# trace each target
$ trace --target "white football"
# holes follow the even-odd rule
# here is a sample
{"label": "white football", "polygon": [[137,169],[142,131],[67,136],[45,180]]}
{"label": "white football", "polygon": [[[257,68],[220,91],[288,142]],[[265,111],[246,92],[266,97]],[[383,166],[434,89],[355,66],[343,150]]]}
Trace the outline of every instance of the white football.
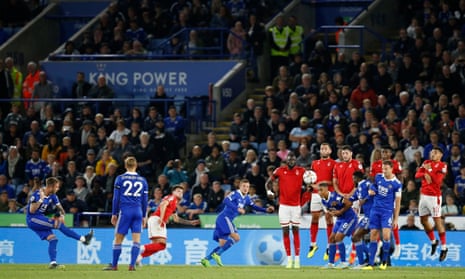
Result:
{"label": "white football", "polygon": [[303,179],[305,184],[311,184],[316,182],[317,178],[317,176],[315,172],[311,170],[306,170],[303,176]]}

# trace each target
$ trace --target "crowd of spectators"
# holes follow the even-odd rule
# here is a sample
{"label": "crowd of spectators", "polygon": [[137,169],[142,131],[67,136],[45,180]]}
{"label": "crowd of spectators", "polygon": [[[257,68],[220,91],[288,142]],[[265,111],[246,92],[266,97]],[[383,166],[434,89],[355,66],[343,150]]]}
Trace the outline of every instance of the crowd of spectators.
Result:
{"label": "crowd of spectators", "polygon": [[[128,117],[122,117],[118,108],[93,116],[94,104],[79,103],[57,115],[52,104],[45,104],[39,108],[26,104],[12,104],[9,114],[2,114],[3,134],[0,147],[3,154],[3,173],[7,186],[0,185],[0,192],[9,192],[9,211],[15,211],[23,205],[25,193],[38,186],[36,182],[50,175],[61,177],[63,184],[59,193],[60,198],[67,199],[74,195],[85,203],[85,210],[106,212],[110,210],[113,181],[122,170],[122,158],[130,153],[135,154],[139,164],[139,171],[150,180],[153,209],[168,192],[171,184],[182,184],[186,191],[178,211],[189,219],[198,218],[198,213],[217,212],[225,195],[236,187],[242,176],[251,181],[254,200],[261,204],[279,205],[279,193],[276,185],[265,186],[265,181],[291,150],[297,154],[297,164],[308,168],[312,161],[319,158],[319,145],[327,141],[333,146],[333,158],[339,160],[338,147],[348,144],[353,147],[355,158],[362,162],[368,174],[371,163],[380,158],[381,146],[388,145],[393,149],[393,157],[401,164],[403,171],[399,178],[404,185],[402,204],[402,214],[417,214],[419,181],[414,178],[415,171],[427,157],[432,147],[442,147],[449,171],[443,186],[444,215],[461,214],[465,201],[465,104],[461,93],[465,91],[465,37],[461,30],[464,25],[465,1],[461,0],[456,7],[434,1],[424,1],[424,6],[411,19],[414,31],[410,25],[401,28],[391,56],[375,52],[368,58],[355,51],[347,59],[345,51],[337,53],[335,61],[327,58],[332,55],[320,41],[307,58],[297,54],[286,58],[288,63],[274,65],[277,70],[271,83],[264,88],[263,105],[256,105],[256,100],[248,99],[243,112],[234,113],[228,140],[219,141],[214,131],[208,134],[206,143],[193,145],[184,158],[179,151],[186,139],[177,124],[183,123],[175,107],[153,104],[144,112],[134,107]],[[93,90],[79,75],[73,92],[76,96]],[[24,83],[23,90],[30,90],[31,97],[37,85]],[[28,76],[34,76],[37,71],[32,64]],[[160,87],[160,96],[166,97]],[[126,10],[134,10],[130,4]]]}
{"label": "crowd of spectators", "polygon": [[[115,1],[110,4],[106,12],[99,17],[98,21],[91,29],[86,31],[80,40],[67,42],[66,46],[60,54],[110,54],[133,55],[145,55],[152,51],[168,55],[185,54],[189,55],[202,54],[218,54],[218,49],[207,51],[205,47],[214,47],[223,46],[222,52],[229,53],[235,58],[245,48],[246,34],[245,30],[242,26],[250,27],[249,19],[251,15],[260,22],[267,20],[289,1],[279,0],[254,1],[240,0],[213,0],[209,1],[195,0],[161,1],[146,0],[142,1]],[[177,33],[184,28],[223,28],[231,31],[237,35],[230,34],[220,35],[221,32],[211,30],[191,30],[184,34]],[[156,44],[171,37],[170,42],[158,48]]]}
{"label": "crowd of spectators", "polygon": [[[447,216],[463,213],[465,185],[461,171],[465,166],[465,107],[462,93],[465,89],[465,1],[407,1],[409,10],[403,13],[409,17],[407,23],[399,29],[398,36],[393,43],[392,53],[374,52],[364,56],[357,51],[349,52],[340,49],[335,55],[320,41],[315,42],[313,49],[307,56],[276,53],[272,83],[264,89],[263,106],[254,106],[254,100],[248,100],[246,111],[243,115],[235,115],[232,127],[230,141],[239,146],[252,141],[258,153],[258,158],[267,156],[270,144],[283,155],[290,150],[300,154],[300,145],[309,148],[312,159],[318,159],[319,145],[323,142],[331,142],[334,151],[346,143],[352,146],[356,157],[368,170],[372,162],[379,158],[381,146],[388,145],[393,149],[393,158],[399,161],[403,169],[400,179],[404,185],[403,213],[417,214],[417,207],[419,182],[414,177],[416,170],[428,156],[432,147],[439,146],[444,150],[443,160],[448,164],[449,170],[443,185],[444,210],[450,210]],[[285,31],[284,20],[276,21],[276,28]],[[446,200],[458,206],[458,210],[446,204]],[[339,154],[333,152],[334,159],[339,159]],[[338,32],[345,32],[342,27]]]}

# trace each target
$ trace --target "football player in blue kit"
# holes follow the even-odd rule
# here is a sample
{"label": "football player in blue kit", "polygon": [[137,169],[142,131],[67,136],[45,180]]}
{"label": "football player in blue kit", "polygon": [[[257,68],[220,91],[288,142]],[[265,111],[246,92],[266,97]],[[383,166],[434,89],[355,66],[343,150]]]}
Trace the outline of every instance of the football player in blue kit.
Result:
{"label": "football player in blue kit", "polygon": [[274,208],[271,206],[265,208],[255,205],[248,194],[250,184],[247,179],[242,179],[240,182],[239,189],[233,192],[223,201],[224,205],[223,211],[217,216],[213,239],[219,243],[219,245],[209,253],[206,257],[201,260],[201,264],[205,267],[210,267],[210,260],[212,259],[216,262],[218,266],[223,266],[220,255],[230,248],[241,239],[233,222],[234,218],[241,214],[246,214],[246,207],[248,206],[255,210],[263,212],[273,212]]}
{"label": "football player in blue kit", "polygon": [[[39,236],[41,240],[47,240],[49,243],[48,252],[50,260],[49,269],[64,269],[63,265],[58,264],[56,260],[57,256],[57,247],[58,239],[52,230],[57,229],[59,230],[68,237],[75,239],[86,245],[90,244],[93,236],[93,229],[87,235],[83,236],[78,235],[77,233],[64,225],[64,220],[65,212],[56,194],[59,188],[59,180],[54,177],[47,178],[45,187],[36,190],[30,197],[27,207],[26,219],[28,227],[32,230]],[[58,211],[53,218],[46,217],[47,208],[55,206]]]}
{"label": "football player in blue kit", "polygon": [[[402,185],[393,172],[393,163],[389,159],[382,162],[382,174],[376,174],[374,182],[369,189],[369,195],[373,196],[373,205],[371,209],[369,224],[370,232],[369,257],[369,265],[362,268],[364,270],[373,270],[376,253],[378,246],[377,244],[379,239],[382,239],[382,246],[383,256],[379,268],[383,270],[387,269],[387,258],[389,254],[392,227],[397,227],[400,208]],[[380,230],[382,234],[380,238]]]}
{"label": "football player in blue kit", "polygon": [[[335,192],[330,192],[327,183],[319,183],[319,193],[325,212],[328,212],[332,217],[337,217],[331,234],[329,240],[329,263],[322,268],[348,268],[349,264],[346,260],[346,252],[345,245],[343,241],[344,237],[351,236],[357,223],[357,215],[352,206],[353,202],[353,198],[348,199]],[[335,266],[335,258],[337,247],[339,250],[341,262],[338,266]]]}
{"label": "football player in blue kit", "polygon": [[354,198],[359,201],[359,205],[363,216],[359,220],[354,233],[352,236],[352,242],[354,243],[359,264],[353,267],[354,269],[358,269],[366,265],[364,256],[369,254],[367,245],[364,243],[363,238],[369,231],[369,218],[371,210],[373,203],[373,196],[370,196],[368,192],[371,186],[371,181],[365,178],[363,172],[356,171],[353,175],[353,180],[357,187]]}
{"label": "football player in blue kit", "polygon": [[140,237],[142,228],[146,223],[146,215],[148,200],[148,184],[145,178],[140,175],[136,172],[137,166],[137,161],[135,157],[130,156],[124,160],[126,172],[117,177],[114,184],[114,189],[112,213],[111,223],[115,226],[115,236],[113,244],[113,254],[112,263],[103,270],[118,270],[118,260],[122,251],[122,243],[126,234],[131,230],[133,244],[131,250],[131,257],[129,267],[129,271],[134,271],[136,260],[140,252]]}

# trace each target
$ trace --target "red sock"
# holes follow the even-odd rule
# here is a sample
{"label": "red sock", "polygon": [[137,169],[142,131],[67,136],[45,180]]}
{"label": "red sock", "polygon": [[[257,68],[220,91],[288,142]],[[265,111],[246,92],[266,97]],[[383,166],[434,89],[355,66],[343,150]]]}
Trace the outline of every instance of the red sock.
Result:
{"label": "red sock", "polygon": [[442,245],[446,245],[446,233],[444,232],[440,233],[439,232],[439,237]]}
{"label": "red sock", "polygon": [[429,231],[426,231],[426,233],[428,237],[431,241],[435,240],[435,238],[433,230]]}
{"label": "red sock", "polygon": [[157,252],[165,249],[166,245],[165,243],[152,243],[144,245],[145,250],[144,251],[141,255],[143,257],[147,257]]}
{"label": "red sock", "polygon": [[311,241],[313,243],[315,243],[317,239],[318,230],[319,228],[319,224],[317,223],[311,223],[310,231]]}
{"label": "red sock", "polygon": [[333,224],[327,224],[327,229],[326,227],[327,235],[328,240],[332,232],[333,228]]}
{"label": "red sock", "polygon": [[400,242],[399,227],[397,226],[392,229],[392,230],[395,242],[396,245],[400,245]]}
{"label": "red sock", "polygon": [[351,251],[355,253],[356,250],[355,243],[352,243],[352,250]]}
{"label": "red sock", "polygon": [[294,248],[295,256],[299,256],[300,254],[300,237],[299,230],[293,230],[293,234]]}
{"label": "red sock", "polygon": [[290,256],[291,255],[290,240],[289,233],[283,233],[283,240],[284,246],[287,256]]}

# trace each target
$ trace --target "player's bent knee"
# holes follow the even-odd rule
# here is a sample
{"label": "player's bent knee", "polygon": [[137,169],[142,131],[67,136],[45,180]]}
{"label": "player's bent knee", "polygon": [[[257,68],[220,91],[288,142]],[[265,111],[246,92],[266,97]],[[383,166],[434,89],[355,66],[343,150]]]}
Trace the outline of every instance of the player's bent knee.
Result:
{"label": "player's bent knee", "polygon": [[231,237],[236,243],[240,241],[240,235],[236,233],[230,235]]}
{"label": "player's bent knee", "polygon": [[50,234],[52,235],[47,236],[46,240],[49,241],[56,239],[57,239],[55,234]]}
{"label": "player's bent knee", "polygon": [[290,228],[289,230],[289,226],[284,226],[286,227],[282,227],[282,230],[284,234],[289,234]]}

